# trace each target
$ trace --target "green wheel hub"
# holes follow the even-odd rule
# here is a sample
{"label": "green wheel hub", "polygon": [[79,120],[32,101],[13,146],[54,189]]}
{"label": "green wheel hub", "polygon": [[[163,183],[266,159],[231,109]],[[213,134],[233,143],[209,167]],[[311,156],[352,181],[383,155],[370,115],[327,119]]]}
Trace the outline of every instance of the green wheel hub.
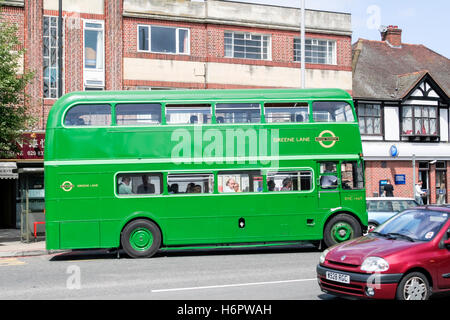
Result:
{"label": "green wheel hub", "polygon": [[332,226],[331,232],[332,238],[337,242],[343,242],[348,240],[352,238],[354,231],[350,224],[349,224],[345,222],[339,222]]}
{"label": "green wheel hub", "polygon": [[143,251],[147,250],[152,246],[153,242],[153,237],[152,232],[145,228],[137,228],[137,229],[133,231],[130,235],[129,240],[129,242],[133,249],[137,250],[138,251]]}

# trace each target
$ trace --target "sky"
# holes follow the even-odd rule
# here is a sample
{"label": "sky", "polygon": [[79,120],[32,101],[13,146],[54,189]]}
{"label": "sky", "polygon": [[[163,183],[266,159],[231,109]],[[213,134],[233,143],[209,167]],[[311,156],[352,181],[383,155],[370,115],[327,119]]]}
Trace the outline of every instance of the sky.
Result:
{"label": "sky", "polygon": [[[372,40],[380,40],[379,25],[394,25],[402,29],[402,42],[413,44],[422,44],[440,54],[450,59],[450,28],[448,12],[450,11],[450,1],[446,0],[330,0],[306,0],[306,9],[313,9],[351,13],[353,30],[352,43],[356,42],[360,38]],[[246,2],[276,5],[291,7],[300,7],[301,0],[237,0],[240,2]]]}

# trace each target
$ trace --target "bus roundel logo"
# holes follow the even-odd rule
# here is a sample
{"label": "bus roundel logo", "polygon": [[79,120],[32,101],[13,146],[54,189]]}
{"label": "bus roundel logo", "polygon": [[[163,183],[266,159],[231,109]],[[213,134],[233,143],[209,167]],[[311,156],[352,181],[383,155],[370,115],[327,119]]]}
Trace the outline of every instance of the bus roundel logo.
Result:
{"label": "bus roundel logo", "polygon": [[62,189],[67,192],[71,191],[73,187],[72,183],[69,181],[65,181],[61,186]]}
{"label": "bus roundel logo", "polygon": [[315,137],[317,138],[315,139],[322,147],[326,148],[330,148],[334,146],[339,139],[339,137],[336,137],[334,133],[332,131],[328,130],[325,130],[320,133],[319,137]]}

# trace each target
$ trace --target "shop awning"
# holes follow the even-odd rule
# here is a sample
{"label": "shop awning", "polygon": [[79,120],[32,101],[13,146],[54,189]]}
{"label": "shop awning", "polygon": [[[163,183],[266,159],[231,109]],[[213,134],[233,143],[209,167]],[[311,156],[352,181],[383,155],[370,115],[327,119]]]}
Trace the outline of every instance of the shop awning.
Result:
{"label": "shop awning", "polygon": [[[18,179],[17,166],[16,162],[0,162],[0,179]],[[12,171],[15,170],[15,172]]]}

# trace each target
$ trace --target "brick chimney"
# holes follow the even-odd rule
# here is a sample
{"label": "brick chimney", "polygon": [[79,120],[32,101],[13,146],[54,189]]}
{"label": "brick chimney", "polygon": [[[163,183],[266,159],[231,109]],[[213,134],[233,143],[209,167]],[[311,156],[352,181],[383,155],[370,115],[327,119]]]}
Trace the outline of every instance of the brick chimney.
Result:
{"label": "brick chimney", "polygon": [[381,35],[382,41],[387,41],[390,45],[398,47],[401,46],[402,42],[401,36],[402,34],[402,30],[397,27],[399,26],[395,26],[391,25],[386,28],[386,30],[381,31]]}

